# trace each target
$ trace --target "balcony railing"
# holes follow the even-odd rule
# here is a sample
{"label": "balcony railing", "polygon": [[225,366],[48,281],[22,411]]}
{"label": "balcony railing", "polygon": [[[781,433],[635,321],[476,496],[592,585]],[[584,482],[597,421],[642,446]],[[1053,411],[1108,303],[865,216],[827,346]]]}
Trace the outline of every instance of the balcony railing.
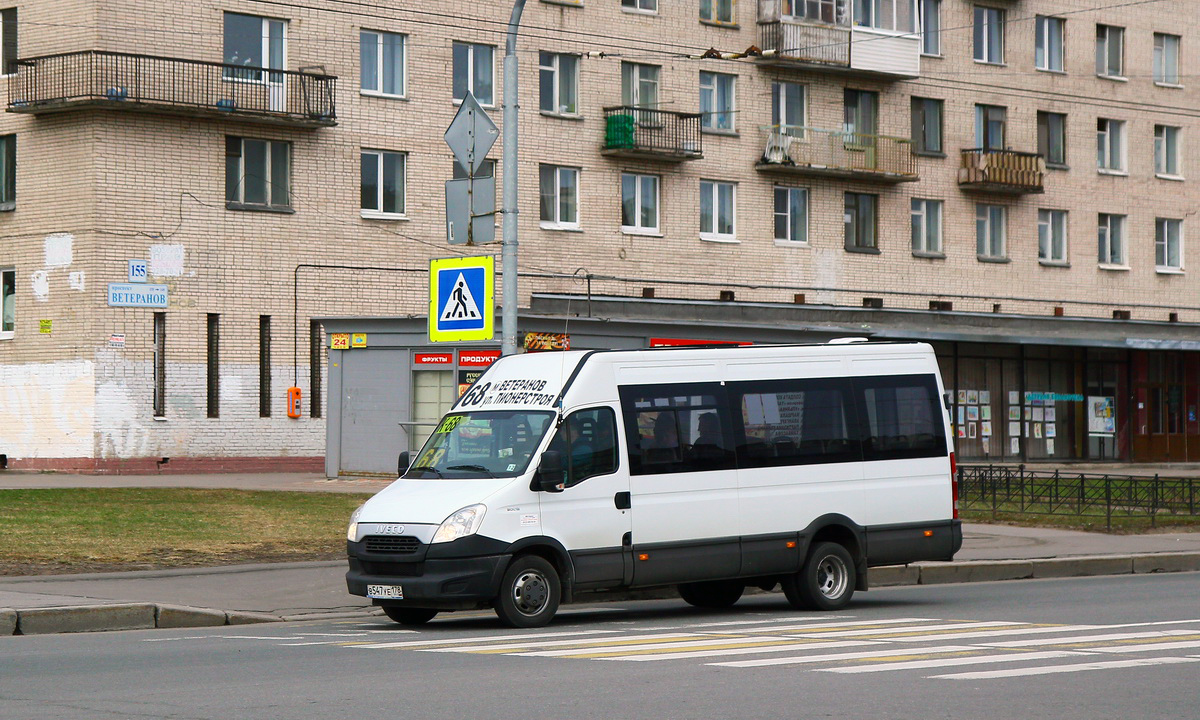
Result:
{"label": "balcony railing", "polygon": [[605,135],[601,153],[607,155],[678,161],[703,158],[699,113],[684,113],[631,106],[605,107]]}
{"label": "balcony railing", "polygon": [[781,21],[761,23],[759,27],[760,46],[764,51],[765,57],[770,60],[846,68],[850,67],[851,31],[848,26],[843,26],[779,20]]}
{"label": "balcony railing", "polygon": [[91,50],[17,60],[17,75],[10,80],[8,111],[35,114],[101,107],[114,109],[227,118],[300,127],[336,126],[335,95],[336,77],[321,73],[289,71],[147,55]]}
{"label": "balcony railing", "polygon": [[964,189],[1013,194],[1035,194],[1044,192],[1045,163],[1041,155],[1035,153],[976,148],[961,150],[961,164],[958,174],[959,185]]}
{"label": "balcony railing", "polygon": [[759,171],[848,178],[893,183],[919,180],[916,159],[911,150],[911,141],[905,138],[827,130],[796,126],[768,126],[763,128],[766,136],[766,146],[762,157],[756,166]]}

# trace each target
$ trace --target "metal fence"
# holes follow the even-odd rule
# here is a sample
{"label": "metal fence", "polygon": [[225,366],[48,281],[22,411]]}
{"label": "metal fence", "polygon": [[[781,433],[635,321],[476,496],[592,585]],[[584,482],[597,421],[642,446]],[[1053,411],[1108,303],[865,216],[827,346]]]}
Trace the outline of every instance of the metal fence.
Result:
{"label": "metal fence", "polygon": [[200,114],[247,116],[320,125],[336,124],[335,97],[336,77],[320,73],[278,70],[147,55],[90,50],[17,60],[17,76],[10,81],[9,110],[17,112],[42,112],[63,109],[72,105],[96,105]]}
{"label": "metal fence", "polygon": [[799,126],[776,126],[761,127],[767,139],[762,161],[763,166],[773,165],[809,168],[816,172],[886,176],[901,180],[918,180],[918,167],[909,138],[858,133]]}
{"label": "metal fence", "polygon": [[610,154],[625,154],[632,155],[645,154],[683,159],[702,158],[701,117],[700,113],[685,113],[633,106],[604,107],[606,121],[603,151]]}
{"label": "metal fence", "polygon": [[1058,515],[1104,518],[1107,529],[1111,530],[1114,518],[1145,518],[1153,528],[1160,519],[1174,517],[1196,517],[1200,497],[1200,480],[1188,478],[1078,473],[1060,470],[1033,471],[1025,466],[959,465],[958,476],[960,509],[990,511],[994,516],[1000,513]]}

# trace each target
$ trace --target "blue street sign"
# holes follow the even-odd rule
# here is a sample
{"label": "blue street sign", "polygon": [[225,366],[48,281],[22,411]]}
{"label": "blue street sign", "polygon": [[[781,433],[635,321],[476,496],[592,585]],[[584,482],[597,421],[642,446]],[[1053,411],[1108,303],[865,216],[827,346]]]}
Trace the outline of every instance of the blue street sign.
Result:
{"label": "blue street sign", "polygon": [[435,342],[489,339],[493,338],[494,302],[494,258],[487,256],[437,260],[431,261],[429,331],[430,340]]}

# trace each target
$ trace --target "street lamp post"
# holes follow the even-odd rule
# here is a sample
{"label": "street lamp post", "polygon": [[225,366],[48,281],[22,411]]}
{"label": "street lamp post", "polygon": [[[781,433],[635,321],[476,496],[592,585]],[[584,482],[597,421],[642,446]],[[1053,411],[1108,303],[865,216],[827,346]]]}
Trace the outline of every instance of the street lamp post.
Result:
{"label": "street lamp post", "polygon": [[518,233],[517,227],[518,217],[517,201],[518,197],[518,61],[516,53],[516,41],[525,0],[515,0],[508,25],[503,66],[503,144],[502,167],[503,176],[502,193],[502,261],[503,268],[502,293],[502,355],[515,354],[517,350],[516,337],[518,292],[517,281]]}

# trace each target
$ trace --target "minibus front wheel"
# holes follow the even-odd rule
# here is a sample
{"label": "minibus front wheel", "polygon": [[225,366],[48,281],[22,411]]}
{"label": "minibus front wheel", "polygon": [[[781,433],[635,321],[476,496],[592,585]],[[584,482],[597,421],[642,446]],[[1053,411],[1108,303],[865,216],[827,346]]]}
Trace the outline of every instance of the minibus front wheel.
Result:
{"label": "minibus front wheel", "polygon": [[514,559],[505,574],[501,583],[500,592],[494,603],[495,613],[504,624],[520,628],[540,627],[548,624],[556,613],[561,599],[561,587],[559,575],[551,563],[538,555],[522,555]]}
{"label": "minibus front wheel", "polygon": [[798,573],[782,578],[782,588],[789,603],[797,609],[818,610],[838,610],[848,606],[856,585],[856,569],[850,554],[843,545],[833,542],[819,542],[812,548],[802,570]]}

